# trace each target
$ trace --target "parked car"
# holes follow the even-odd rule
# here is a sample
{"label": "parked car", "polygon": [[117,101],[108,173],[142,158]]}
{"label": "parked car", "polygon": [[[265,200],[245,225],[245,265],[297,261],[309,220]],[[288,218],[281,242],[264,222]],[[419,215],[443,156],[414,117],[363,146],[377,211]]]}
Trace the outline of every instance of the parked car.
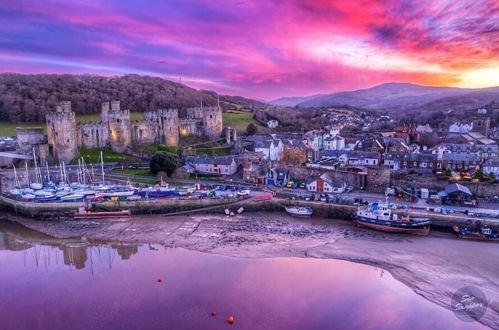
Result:
{"label": "parked car", "polygon": [[287,188],[291,188],[294,183],[292,180],[288,182],[286,186]]}
{"label": "parked car", "polygon": [[320,201],[327,202],[328,198],[326,194],[320,194],[319,199],[320,197]]}
{"label": "parked car", "polygon": [[352,186],[348,186],[345,188],[345,192],[349,193],[350,192],[354,189],[353,188]]}
{"label": "parked car", "polygon": [[297,189],[299,186],[299,182],[294,182],[291,188],[293,189]]}
{"label": "parked car", "polygon": [[300,188],[303,189],[307,188],[306,187],[306,186],[305,182],[301,182],[300,184]]}

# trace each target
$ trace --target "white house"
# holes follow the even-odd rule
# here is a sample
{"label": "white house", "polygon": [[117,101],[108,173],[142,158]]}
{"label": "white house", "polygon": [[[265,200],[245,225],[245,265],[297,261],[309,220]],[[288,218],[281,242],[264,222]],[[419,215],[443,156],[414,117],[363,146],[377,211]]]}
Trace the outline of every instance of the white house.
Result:
{"label": "white house", "polygon": [[338,135],[333,136],[335,137],[329,137],[324,140],[324,149],[327,150],[341,150],[345,149],[345,138],[342,137]]}
{"label": "white house", "polygon": [[275,139],[271,139],[269,140],[259,141],[255,142],[255,152],[259,152],[263,154],[263,159],[266,160],[277,161],[281,160],[282,154],[284,149],[284,145],[281,140]]}
{"label": "white house", "polygon": [[493,173],[497,179],[498,177],[499,179],[499,157],[495,157],[488,160],[483,164],[483,173],[486,175],[490,175],[488,174]]}
{"label": "white house", "polygon": [[306,185],[308,191],[318,192],[333,193],[343,193],[346,188],[346,183],[345,181],[332,178],[329,174],[325,173],[320,176],[320,177],[308,180]]}
{"label": "white house", "polygon": [[449,133],[466,133],[472,130],[472,126],[469,124],[462,123],[458,122],[455,123],[449,126]]}
{"label": "white house", "polygon": [[274,120],[269,120],[267,123],[267,127],[270,128],[274,128],[278,127],[278,121],[273,119]]}
{"label": "white house", "polygon": [[194,160],[194,166],[196,171],[200,173],[210,173],[226,175],[231,175],[237,172],[237,165],[233,157],[221,156],[217,157],[199,157]]}

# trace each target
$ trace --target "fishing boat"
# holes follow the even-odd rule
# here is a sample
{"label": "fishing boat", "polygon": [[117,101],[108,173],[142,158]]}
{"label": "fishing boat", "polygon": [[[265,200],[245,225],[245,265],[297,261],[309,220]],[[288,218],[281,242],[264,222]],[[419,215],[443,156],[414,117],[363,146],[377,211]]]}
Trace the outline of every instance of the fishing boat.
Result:
{"label": "fishing boat", "polygon": [[459,226],[454,226],[453,228],[459,238],[464,239],[482,240],[489,241],[499,241],[499,233],[494,233],[490,227],[486,226],[482,226],[478,225],[475,229],[470,226],[461,227]]}
{"label": "fishing boat", "polygon": [[313,213],[313,209],[310,207],[286,207],[285,209],[287,213],[293,216],[300,217],[310,217]]}
{"label": "fishing boat", "polygon": [[129,210],[111,211],[95,211],[97,212],[90,211],[83,207],[80,207],[78,211],[76,211],[74,215],[74,219],[89,219],[112,218],[126,218],[131,216],[131,211]]}
{"label": "fishing boat", "polygon": [[431,220],[428,218],[413,218],[408,215],[400,215],[393,212],[391,208],[389,208],[388,204],[375,203],[371,203],[366,207],[358,207],[358,208],[355,214],[354,224],[357,226],[361,226],[385,232],[404,233],[408,233],[418,235],[428,235],[430,230]]}

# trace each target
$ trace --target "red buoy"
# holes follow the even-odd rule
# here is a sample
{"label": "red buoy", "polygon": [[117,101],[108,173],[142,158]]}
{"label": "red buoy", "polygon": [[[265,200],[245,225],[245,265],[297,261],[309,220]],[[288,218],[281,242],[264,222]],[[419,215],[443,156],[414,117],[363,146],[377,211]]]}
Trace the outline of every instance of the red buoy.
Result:
{"label": "red buoy", "polygon": [[211,314],[211,316],[215,317],[217,314],[217,312],[216,311],[212,311]]}
{"label": "red buoy", "polygon": [[233,316],[229,316],[228,318],[227,316],[227,323],[231,325],[234,323],[234,318]]}

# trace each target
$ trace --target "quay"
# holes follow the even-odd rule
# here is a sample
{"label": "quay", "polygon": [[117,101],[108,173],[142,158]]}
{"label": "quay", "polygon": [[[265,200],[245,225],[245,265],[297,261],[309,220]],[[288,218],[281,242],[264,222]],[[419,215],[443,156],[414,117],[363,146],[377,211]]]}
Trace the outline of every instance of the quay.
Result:
{"label": "quay", "polygon": [[[223,210],[228,207],[234,210],[242,206],[245,212],[269,212],[284,211],[284,207],[291,206],[299,206],[312,207],[314,211],[314,216],[333,219],[351,220],[357,207],[353,205],[338,204],[315,201],[292,200],[276,197],[270,200],[256,202],[251,198],[234,197],[222,199],[179,199],[181,198],[132,201],[105,201],[91,204],[91,211],[115,211],[129,209],[134,215],[147,214],[180,215],[187,215],[195,213],[218,213],[223,214]],[[11,215],[31,218],[42,221],[59,220],[73,220],[74,213],[79,207],[84,206],[84,202],[52,203],[39,203],[25,202],[11,199],[0,195],[0,208],[6,216]],[[433,212],[429,210],[413,209],[405,210],[409,215],[419,217],[429,217],[432,221],[432,230],[451,231],[453,226],[479,221],[492,227],[499,227],[499,219],[472,216],[460,213],[444,214]]]}

